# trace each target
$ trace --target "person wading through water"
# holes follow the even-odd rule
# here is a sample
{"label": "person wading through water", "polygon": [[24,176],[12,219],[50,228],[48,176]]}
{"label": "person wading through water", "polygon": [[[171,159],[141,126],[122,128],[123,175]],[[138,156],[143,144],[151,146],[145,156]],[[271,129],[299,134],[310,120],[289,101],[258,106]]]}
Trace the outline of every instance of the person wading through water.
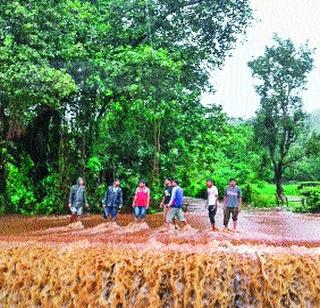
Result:
{"label": "person wading through water", "polygon": [[[160,206],[161,209],[163,209],[165,223],[167,227],[169,227],[169,223],[168,216],[169,208],[168,206],[170,202],[172,195],[173,187],[172,183],[172,179],[168,178],[164,181],[165,188],[162,200]],[[175,220],[174,223],[175,225]]]}
{"label": "person wading through water", "polygon": [[112,222],[115,222],[118,211],[118,209],[121,209],[123,204],[123,195],[122,190],[120,186],[120,182],[118,179],[114,179],[113,184],[114,185],[109,186],[105,194],[105,196],[103,202],[104,217],[107,221],[109,216],[111,216]]}
{"label": "person wading through water", "polygon": [[145,222],[145,218],[147,209],[149,208],[150,198],[150,191],[148,187],[146,185],[145,181],[140,181],[138,186],[135,192],[135,194],[132,206],[134,208],[134,212],[135,222],[138,222],[139,217],[141,218],[142,222]]}
{"label": "person wading through water", "polygon": [[207,179],[207,205],[209,217],[211,225],[212,231],[216,231],[217,229],[215,225],[215,216],[217,211],[218,201],[218,190],[213,181],[214,180],[209,179],[208,181]]}
{"label": "person wading through water", "polygon": [[70,222],[73,222],[77,220],[78,216],[81,216],[83,212],[83,206],[87,207],[85,208],[89,208],[89,207],[86,196],[86,192],[83,178],[79,177],[77,181],[77,184],[72,186],[70,190],[69,199],[69,203],[68,205],[70,209],[71,213]]}
{"label": "person wading through water", "polygon": [[179,186],[179,182],[177,180],[173,180],[172,183],[173,187],[172,194],[170,201],[168,205],[169,210],[168,214],[169,228],[170,230],[170,225],[174,225],[174,221],[176,217],[180,222],[182,222],[186,228],[187,224],[182,208],[183,204],[183,189]]}
{"label": "person wading through water", "polygon": [[236,232],[237,226],[238,214],[239,214],[241,210],[242,200],[242,194],[241,190],[236,184],[236,183],[235,179],[230,179],[229,184],[229,186],[225,189],[224,196],[223,207],[224,205],[224,229],[228,231],[228,225],[230,218],[231,214],[232,215],[233,225],[233,231]]}

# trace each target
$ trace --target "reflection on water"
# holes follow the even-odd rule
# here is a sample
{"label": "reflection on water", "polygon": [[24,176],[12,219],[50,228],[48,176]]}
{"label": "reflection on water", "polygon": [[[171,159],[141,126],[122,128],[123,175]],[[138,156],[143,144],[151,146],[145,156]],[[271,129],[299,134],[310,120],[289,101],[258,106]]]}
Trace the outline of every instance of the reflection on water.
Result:
{"label": "reflection on water", "polygon": [[[134,224],[132,215],[120,214],[117,223],[106,222],[98,215],[84,217],[79,221],[70,225],[68,217],[37,217],[25,218],[14,216],[0,217],[0,306],[17,306],[23,302],[23,306],[64,307],[72,306],[113,307],[213,307],[299,307],[320,307],[320,232],[319,215],[300,215],[278,210],[266,211],[243,211],[239,218],[239,233],[209,231],[209,221],[203,203],[188,207],[194,211],[186,215],[190,225],[187,229],[167,231],[163,226],[163,215],[149,215],[145,224]],[[218,227],[222,222],[222,209],[218,209],[217,217]]]}

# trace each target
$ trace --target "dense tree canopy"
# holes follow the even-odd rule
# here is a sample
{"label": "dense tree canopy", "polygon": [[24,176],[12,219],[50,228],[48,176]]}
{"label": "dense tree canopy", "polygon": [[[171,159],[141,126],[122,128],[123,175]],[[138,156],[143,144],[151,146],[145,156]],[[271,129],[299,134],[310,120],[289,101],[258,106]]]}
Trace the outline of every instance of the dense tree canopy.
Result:
{"label": "dense tree canopy", "polygon": [[[251,10],[247,1],[199,1],[195,0],[181,1],[116,1],[110,0],[88,1],[73,0],[61,1],[5,1],[0,3],[0,72],[1,76],[0,99],[2,161],[1,176],[5,180],[1,186],[1,192],[8,203],[21,212],[62,211],[63,205],[58,209],[54,208],[56,202],[64,198],[67,188],[79,174],[84,174],[92,190],[108,181],[114,176],[121,176],[130,190],[140,176],[147,179],[156,188],[164,174],[176,173],[176,164],[170,159],[179,156],[179,145],[185,152],[189,146],[188,142],[199,135],[200,128],[192,125],[201,125],[202,118],[210,128],[211,119],[203,119],[207,110],[199,104],[199,94],[208,84],[208,70],[221,65],[237,39],[245,30],[251,19]],[[219,109],[213,107],[211,112],[221,118]],[[199,116],[194,121],[188,118],[199,112]],[[220,125],[225,126],[225,118]]]}

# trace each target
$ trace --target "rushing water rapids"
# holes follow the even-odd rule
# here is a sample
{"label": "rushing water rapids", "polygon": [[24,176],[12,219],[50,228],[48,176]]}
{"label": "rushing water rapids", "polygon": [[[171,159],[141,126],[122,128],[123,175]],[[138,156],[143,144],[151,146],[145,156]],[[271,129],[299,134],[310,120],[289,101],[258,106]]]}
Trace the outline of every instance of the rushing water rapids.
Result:
{"label": "rushing water rapids", "polygon": [[[235,234],[228,232],[210,232],[206,211],[197,211],[198,205],[196,211],[187,214],[191,227],[185,230],[167,232],[163,227],[163,215],[148,215],[147,224],[132,224],[132,216],[123,214],[119,216],[118,224],[105,223],[101,217],[94,215],[87,216],[77,223],[68,226],[68,217],[51,217],[23,218],[14,216],[0,218],[0,306],[9,307],[15,306],[28,307],[32,306],[51,307],[224,307],[320,307],[320,217],[313,215],[300,215],[277,211],[244,211],[239,218],[239,233]],[[218,225],[222,220],[221,209],[217,216]]]}

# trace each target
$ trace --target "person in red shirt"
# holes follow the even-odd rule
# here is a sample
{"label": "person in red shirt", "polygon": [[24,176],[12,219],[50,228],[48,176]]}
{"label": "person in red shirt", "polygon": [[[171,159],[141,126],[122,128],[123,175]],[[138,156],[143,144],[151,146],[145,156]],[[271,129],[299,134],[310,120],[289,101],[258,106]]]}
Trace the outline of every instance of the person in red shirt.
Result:
{"label": "person in red shirt", "polygon": [[145,220],[146,212],[149,207],[150,199],[150,191],[148,187],[146,185],[145,181],[140,181],[138,186],[135,192],[135,195],[132,206],[133,206],[134,210],[135,222],[137,222],[139,218],[140,217],[143,223]]}

